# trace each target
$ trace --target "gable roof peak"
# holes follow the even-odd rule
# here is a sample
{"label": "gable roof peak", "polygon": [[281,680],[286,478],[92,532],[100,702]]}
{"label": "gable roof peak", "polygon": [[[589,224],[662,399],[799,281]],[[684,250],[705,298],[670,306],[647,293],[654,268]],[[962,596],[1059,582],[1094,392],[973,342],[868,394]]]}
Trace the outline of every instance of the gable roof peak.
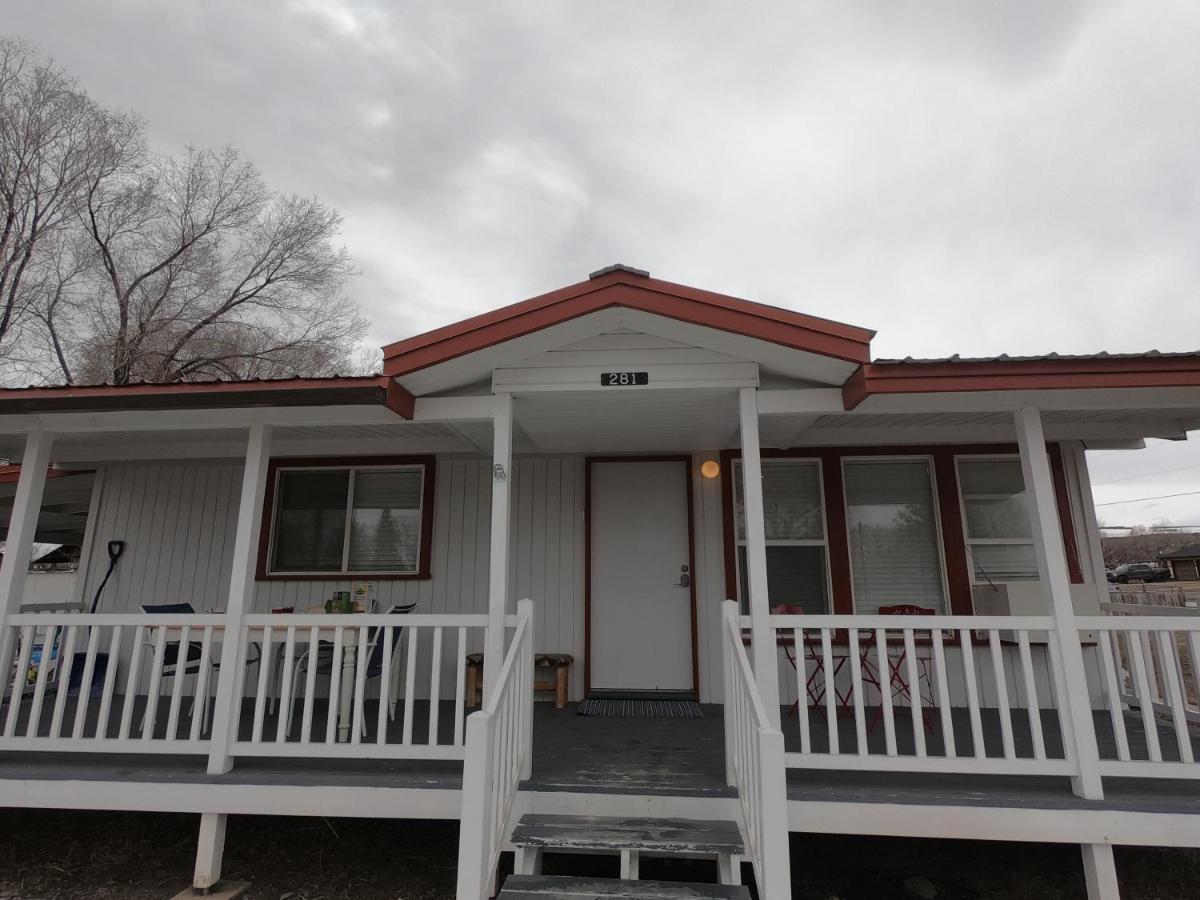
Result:
{"label": "gable roof peak", "polygon": [[617,272],[626,273],[640,277],[649,278],[650,274],[648,270],[639,269],[622,263],[616,263],[589,273],[589,280],[593,280],[612,273]]}

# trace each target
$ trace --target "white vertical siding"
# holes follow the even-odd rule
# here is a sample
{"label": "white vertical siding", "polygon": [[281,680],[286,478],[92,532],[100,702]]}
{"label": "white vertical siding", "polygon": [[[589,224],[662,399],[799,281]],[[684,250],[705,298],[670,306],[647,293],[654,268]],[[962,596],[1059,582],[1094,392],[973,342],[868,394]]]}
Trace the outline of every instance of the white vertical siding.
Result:
{"label": "white vertical siding", "polygon": [[723,688],[721,665],[721,605],[726,598],[724,564],[724,529],[721,490],[722,478],[729,477],[730,473],[723,472],[719,478],[707,479],[700,474],[700,466],[706,460],[719,460],[719,452],[714,451],[694,455],[692,463],[695,548],[697,611],[700,702],[722,702]]}
{"label": "white vertical siding", "polygon": [[[87,542],[92,548],[84,565],[84,596],[90,599],[108,567],[107,540],[126,540],[126,551],[105,591],[101,611],[135,611],[143,604],[190,602],[199,612],[224,608],[229,579],[241,466],[233,463],[143,463],[106,466]],[[584,619],[583,588],[583,498],[584,460],[579,457],[520,458],[514,464],[514,535],[510,573],[510,598],[532,597],[537,611],[535,644],[538,649],[571,652],[576,658],[570,694],[580,698],[583,690]],[[443,458],[437,462],[430,579],[375,582],[379,607],[416,602],[421,612],[486,612],[487,603],[490,503],[490,464],[485,460]],[[253,611],[321,605],[333,591],[350,589],[352,581],[259,581]],[[448,653],[442,691],[448,696],[454,685]]]}

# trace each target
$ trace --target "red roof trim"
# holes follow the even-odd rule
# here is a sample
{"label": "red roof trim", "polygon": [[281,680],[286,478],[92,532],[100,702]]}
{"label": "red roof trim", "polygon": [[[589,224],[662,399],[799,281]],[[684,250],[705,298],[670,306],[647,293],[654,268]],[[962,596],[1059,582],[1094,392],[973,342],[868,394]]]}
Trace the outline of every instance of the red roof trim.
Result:
{"label": "red roof trim", "polygon": [[876,363],[862,366],[848,379],[842,389],[844,407],[852,410],[872,395],[921,393],[1158,387],[1183,387],[1200,386],[1200,355],[1164,357],[1060,359],[1056,360],[917,363]]}
{"label": "red roof trim", "polygon": [[[21,464],[0,466],[0,484],[18,483],[21,470]],[[52,466],[47,469],[46,474],[47,479],[85,474],[91,474],[91,470],[69,470],[57,469]]]}
{"label": "red roof trim", "polygon": [[318,405],[345,403],[356,405],[380,404],[407,420],[413,417],[416,400],[409,391],[384,374],[358,377],[301,378],[249,381],[173,383],[169,384],[89,385],[0,389],[0,413],[52,411],[79,411],[132,408],[154,409],[185,408],[190,400],[197,406],[304,406],[306,400]]}
{"label": "red roof trim", "polygon": [[803,350],[859,363],[868,362],[872,331],[774,307],[659,280],[617,271],[383,347],[385,374],[395,376],[409,373],[603,309],[622,306]]}

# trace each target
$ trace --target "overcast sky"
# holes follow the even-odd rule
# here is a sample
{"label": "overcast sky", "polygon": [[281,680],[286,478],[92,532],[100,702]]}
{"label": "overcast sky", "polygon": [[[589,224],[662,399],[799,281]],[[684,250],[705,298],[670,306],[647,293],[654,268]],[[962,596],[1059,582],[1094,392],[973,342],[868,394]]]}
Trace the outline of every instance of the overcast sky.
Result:
{"label": "overcast sky", "polygon": [[[379,344],[582,279],[589,271],[620,260],[673,280],[874,328],[876,356],[1200,349],[1200,3],[1043,2],[805,3],[603,2],[202,2],[55,0],[7,4],[2,29],[29,39],[79,77],[100,102],[144,114],[159,149],[236,144],[280,190],[317,194],[346,216],[345,239],[363,273],[353,287]],[[1093,478],[1101,502],[1200,489],[1200,443],[1095,456]],[[1200,522],[1200,496],[1101,508],[1108,523]]]}

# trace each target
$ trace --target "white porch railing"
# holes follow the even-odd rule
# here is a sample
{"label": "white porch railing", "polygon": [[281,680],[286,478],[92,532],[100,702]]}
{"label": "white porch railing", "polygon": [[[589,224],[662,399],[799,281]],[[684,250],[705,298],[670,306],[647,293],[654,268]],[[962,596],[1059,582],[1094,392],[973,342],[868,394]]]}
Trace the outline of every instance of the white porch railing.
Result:
{"label": "white porch railing", "polygon": [[214,615],[112,615],[20,613],[7,617],[0,644],[0,749],[32,749],[66,751],[205,754],[209,745],[210,697],[215,688],[223,617]]}
{"label": "white porch railing", "polygon": [[476,712],[467,718],[466,757],[464,766],[456,897],[460,900],[490,897],[499,855],[511,831],[515,799],[520,782],[530,776],[532,761],[532,730],[534,650],[533,639],[533,602],[527,599],[519,602],[513,635],[493,689],[482,710]]}
{"label": "white porch railing", "polygon": [[[1076,623],[1079,630],[1099,632],[1098,651],[1103,674],[1101,688],[1111,724],[1116,760],[1101,759],[1100,773],[1113,776],[1198,778],[1191,726],[1200,723],[1200,610],[1120,604],[1121,609],[1106,605],[1107,616],[1079,618]],[[1137,714],[1132,724],[1128,720],[1126,709]]]}
{"label": "white porch railing", "polygon": [[[470,647],[482,647],[488,617],[483,614],[367,614],[340,616],[317,614],[272,614],[246,616],[245,655],[238,668],[235,696],[247,698],[248,711],[230,747],[232,756],[463,759],[466,658]],[[454,697],[443,711],[442,694]]]}
{"label": "white porch railing", "polygon": [[1053,639],[1041,644],[1054,628],[1050,617],[772,615],[771,632],[793,661],[797,704],[793,709],[799,749],[785,754],[788,767],[807,768],[1007,774],[1070,774],[1075,770],[1073,740],[1060,714],[1062,671]]}
{"label": "white porch railing", "polygon": [[727,782],[738,791],[740,824],[754,869],[760,897],[772,900],[791,897],[784,742],[782,732],[773,726],[761,699],[743,642],[737,604],[728,600],[724,605],[722,629],[725,699],[724,717]]}

